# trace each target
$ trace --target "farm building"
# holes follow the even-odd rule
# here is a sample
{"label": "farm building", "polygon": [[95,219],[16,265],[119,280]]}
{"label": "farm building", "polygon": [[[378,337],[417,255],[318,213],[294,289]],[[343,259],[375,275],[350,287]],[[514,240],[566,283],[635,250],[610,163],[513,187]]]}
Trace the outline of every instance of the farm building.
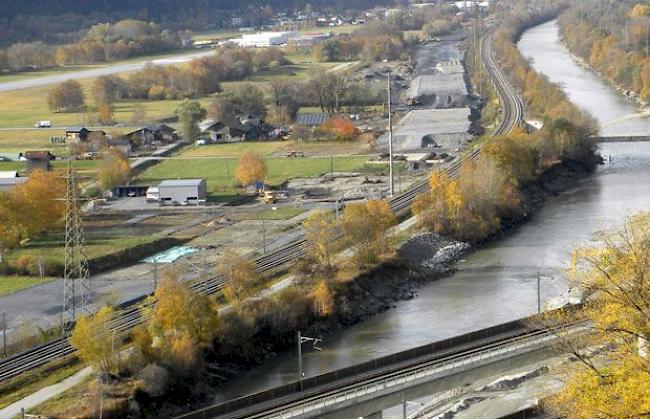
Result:
{"label": "farm building", "polygon": [[164,180],[158,185],[159,203],[162,205],[169,205],[189,203],[192,204],[198,204],[200,200],[205,200],[207,196],[207,184],[205,179],[177,179],[173,180]]}
{"label": "farm building", "polygon": [[16,186],[23,183],[29,179],[26,177],[17,177],[0,177],[0,192],[8,192]]}
{"label": "farm building", "polygon": [[31,172],[34,170],[50,171],[51,167],[50,161],[54,160],[55,156],[48,151],[26,151],[22,156],[27,163],[27,167],[26,168],[27,172]]}
{"label": "farm building", "polygon": [[105,135],[105,132],[100,130],[96,131],[92,131],[84,127],[71,127],[66,130],[65,133],[66,142],[68,143],[77,144],[81,142],[85,142],[88,141],[90,134],[94,133],[98,133],[101,135]]}
{"label": "farm building", "polygon": [[284,32],[263,32],[247,34],[242,34],[241,38],[233,39],[230,41],[242,47],[268,47],[282,45],[288,43],[290,39],[298,37],[300,33],[292,31],[288,31]]}

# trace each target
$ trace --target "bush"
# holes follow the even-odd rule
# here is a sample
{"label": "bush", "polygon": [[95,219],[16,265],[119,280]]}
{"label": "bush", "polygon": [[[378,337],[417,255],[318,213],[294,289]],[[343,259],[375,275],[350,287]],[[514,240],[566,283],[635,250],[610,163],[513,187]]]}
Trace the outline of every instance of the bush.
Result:
{"label": "bush", "polygon": [[169,379],[169,372],[163,367],[152,362],[143,368],[138,375],[140,385],[139,388],[149,396],[155,398],[165,395],[169,389],[170,384]]}

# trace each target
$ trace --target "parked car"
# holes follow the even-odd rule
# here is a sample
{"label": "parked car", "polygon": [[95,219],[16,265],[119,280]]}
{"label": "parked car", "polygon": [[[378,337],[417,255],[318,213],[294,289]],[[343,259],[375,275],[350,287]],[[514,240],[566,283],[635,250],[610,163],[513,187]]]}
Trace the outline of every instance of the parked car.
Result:
{"label": "parked car", "polygon": [[42,121],[38,121],[34,126],[36,128],[51,128],[52,126],[52,125],[51,121],[47,120],[40,120]]}

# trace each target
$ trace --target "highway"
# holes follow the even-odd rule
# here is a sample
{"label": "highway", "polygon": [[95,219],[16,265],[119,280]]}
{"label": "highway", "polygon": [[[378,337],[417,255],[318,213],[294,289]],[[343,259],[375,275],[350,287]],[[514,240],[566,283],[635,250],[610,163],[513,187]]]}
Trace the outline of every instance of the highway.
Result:
{"label": "highway", "polygon": [[[481,38],[481,57],[499,95],[502,108],[501,120],[493,132],[493,136],[509,132],[520,122],[523,116],[523,103],[496,63],[490,41],[491,37],[490,33]],[[66,338],[51,341],[10,357],[0,360],[0,382],[17,376],[22,373],[44,365],[49,362],[74,353],[73,349]],[[307,244],[304,239],[299,239],[275,251],[259,257],[255,261],[256,269],[261,273],[268,273],[289,266],[291,262],[305,254]],[[113,323],[113,329],[124,334],[143,321],[139,305],[134,304],[117,311]],[[391,209],[396,213],[403,213],[409,209],[415,198],[428,190],[428,181],[423,181],[416,184],[410,189],[402,194],[389,199]],[[193,289],[208,294],[218,293],[225,285],[222,277],[215,275],[191,285]],[[460,170],[466,158],[477,159],[480,155],[480,147],[477,147],[460,159],[453,163],[448,169],[448,178],[454,179],[460,176]],[[144,297],[133,303],[142,301]]]}
{"label": "highway", "polygon": [[200,58],[212,55],[214,51],[211,49],[199,51],[184,52],[164,58],[152,59],[145,59],[138,61],[126,63],[107,64],[104,66],[78,71],[67,71],[58,72],[52,75],[29,78],[6,82],[0,82],[0,92],[11,91],[42,86],[59,83],[69,80],[78,80],[141,70],[148,64],[160,65],[164,66],[188,62],[196,58]]}

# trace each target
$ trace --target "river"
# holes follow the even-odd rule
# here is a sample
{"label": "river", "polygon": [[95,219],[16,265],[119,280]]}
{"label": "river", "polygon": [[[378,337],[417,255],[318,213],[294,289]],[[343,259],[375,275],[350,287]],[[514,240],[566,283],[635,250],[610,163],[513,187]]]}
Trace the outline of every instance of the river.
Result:
{"label": "river", "polygon": [[[572,248],[590,240],[595,233],[619,225],[629,213],[650,207],[650,143],[610,143],[601,145],[601,154],[612,157],[612,163],[601,167],[594,175],[578,181],[566,192],[549,200],[533,219],[506,237],[472,254],[459,263],[459,271],[451,277],[432,282],[420,289],[415,299],[397,303],[396,307],[334,336],[328,336],[322,344],[323,351],[310,350],[305,344],[304,365],[306,375],[310,376],[452,336],[530,315],[537,310],[537,273],[542,271],[541,296],[544,305],[567,294],[567,286],[561,275],[568,265]],[[575,64],[560,43],[555,23],[551,22],[532,29],[524,34],[519,45],[524,56],[534,59],[534,67],[564,87],[572,100],[592,113],[606,129],[607,135],[634,133],[650,134],[646,119],[640,117],[633,104],[608,87],[593,73]],[[296,379],[296,352],[288,351],[260,366],[240,375],[225,386],[217,397],[218,401],[244,395]]]}

